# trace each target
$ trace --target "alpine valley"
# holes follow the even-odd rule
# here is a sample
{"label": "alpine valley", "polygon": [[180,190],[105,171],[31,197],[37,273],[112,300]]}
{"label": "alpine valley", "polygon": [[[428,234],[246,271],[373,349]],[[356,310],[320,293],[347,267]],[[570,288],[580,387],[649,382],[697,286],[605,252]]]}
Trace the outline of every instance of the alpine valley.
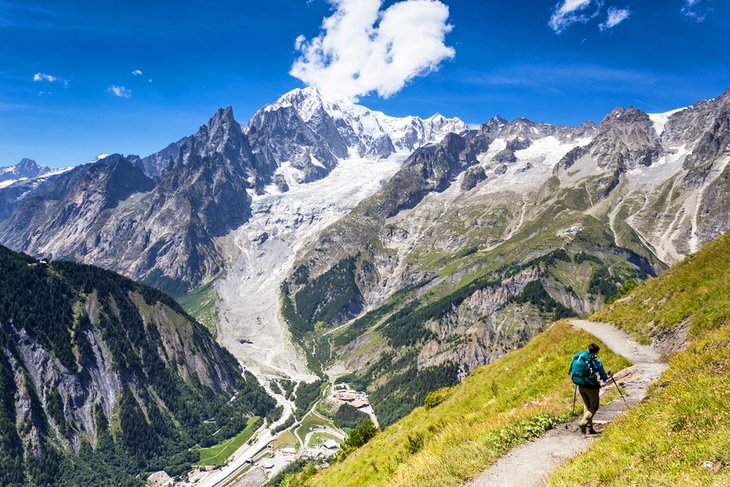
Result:
{"label": "alpine valley", "polygon": [[[286,382],[342,381],[367,394],[382,429],[421,405],[428,392],[458,383],[473,370],[523,346],[556,319],[592,313],[730,229],[730,92],[669,113],[647,114],[633,107],[613,109],[598,125],[588,120],[576,128],[495,116],[477,128],[446,116],[395,118],[308,88],[295,90],[257,111],[244,126],[235,121],[231,107],[221,109],[198,131],[145,158],[115,154],[67,170],[51,172],[28,161],[0,171],[0,243],[29,257],[2,249],[3,269],[38,288],[25,315],[50,307],[60,316],[48,329],[26,326],[10,305],[0,308],[0,378],[14,393],[0,404],[0,440],[13,445],[16,476],[41,474],[22,469],[24,456],[69,450],[90,462],[92,445],[108,431],[134,446],[130,455],[148,471],[185,463],[184,452],[208,433],[198,420],[209,414],[222,429],[236,407],[247,417],[272,415],[275,398],[287,417],[294,406],[279,387]],[[132,439],[142,423],[154,425],[149,444]],[[141,284],[81,263],[91,264],[145,283]],[[129,315],[133,324],[119,331]]]}

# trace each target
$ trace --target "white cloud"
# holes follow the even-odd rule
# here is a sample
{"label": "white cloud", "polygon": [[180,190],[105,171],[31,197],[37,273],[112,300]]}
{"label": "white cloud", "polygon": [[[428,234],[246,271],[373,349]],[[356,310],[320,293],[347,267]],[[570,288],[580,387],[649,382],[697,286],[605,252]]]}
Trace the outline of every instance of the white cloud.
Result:
{"label": "white cloud", "polygon": [[700,22],[704,21],[707,15],[713,9],[710,5],[712,0],[684,0],[684,4],[681,10],[682,14],[688,18]]}
{"label": "white cloud", "polygon": [[[555,32],[559,34],[572,25],[579,22],[586,23],[597,16],[603,4],[600,0],[592,1],[594,0],[561,0],[555,7],[548,24]],[[595,3],[596,9],[593,13],[589,13],[590,8]]]}
{"label": "white cloud", "polygon": [[632,11],[628,8],[621,8],[609,7],[607,14],[607,18],[605,22],[600,24],[598,28],[602,31],[605,31],[614,27],[630,17]]}
{"label": "white cloud", "polygon": [[381,11],[383,0],[330,0],[335,12],[323,20],[322,32],[316,37],[308,41],[303,35],[296,38],[295,47],[302,55],[294,62],[290,71],[291,75],[329,95],[353,99],[374,92],[386,98],[398,92],[413,78],[436,70],[441,62],[454,57],[454,49],[445,45],[445,35],[453,29],[448,23],[449,11],[447,6],[437,0],[403,0]]}
{"label": "white cloud", "polygon": [[124,98],[130,98],[132,94],[131,90],[123,86],[111,85],[106,91],[111,94],[117,97]]}
{"label": "white cloud", "polygon": [[141,76],[143,74],[141,70],[137,69],[134,70],[130,73],[135,76]]}
{"label": "white cloud", "polygon": [[68,81],[60,77],[39,72],[39,73],[34,74],[33,79],[34,82],[39,82],[58,83],[62,84],[64,87],[68,87]]}

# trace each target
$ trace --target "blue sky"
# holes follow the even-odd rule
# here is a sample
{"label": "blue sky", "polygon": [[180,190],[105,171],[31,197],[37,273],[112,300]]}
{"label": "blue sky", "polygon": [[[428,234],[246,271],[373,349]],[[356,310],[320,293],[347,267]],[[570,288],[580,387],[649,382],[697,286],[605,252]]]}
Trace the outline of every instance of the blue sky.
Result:
{"label": "blue sky", "polygon": [[[26,156],[54,166],[77,164],[105,151],[147,155],[196,130],[221,106],[233,105],[237,120],[243,124],[256,109],[304,83],[288,73],[303,51],[295,48],[297,37],[303,34],[306,44],[326,37],[321,28],[323,19],[333,13],[334,5],[324,0],[211,1],[58,1],[0,0],[0,165],[11,164]],[[634,105],[645,111],[665,111],[718,95],[730,85],[730,2],[719,0],[441,0],[449,12],[441,55],[434,54],[435,71],[405,81],[405,87],[386,98],[353,89],[362,104],[394,115],[443,113],[476,124],[498,113],[507,118],[522,116],[546,122],[576,124],[587,118],[597,121],[616,105]],[[406,36],[406,22],[398,35],[410,44],[417,35]],[[304,78],[317,84],[321,73],[317,69]],[[619,24],[607,23],[609,8]],[[381,13],[397,2],[385,1]]]}

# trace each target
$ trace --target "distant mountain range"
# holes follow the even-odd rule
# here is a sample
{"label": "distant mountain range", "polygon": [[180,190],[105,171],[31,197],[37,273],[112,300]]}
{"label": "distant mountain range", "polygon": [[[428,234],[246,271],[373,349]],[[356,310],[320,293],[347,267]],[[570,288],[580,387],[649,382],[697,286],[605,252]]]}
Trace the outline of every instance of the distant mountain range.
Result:
{"label": "distant mountain range", "polygon": [[467,130],[461,121],[437,116],[424,120],[417,117],[393,118],[358,106],[325,101],[315,89],[294,90],[256,113],[245,128],[237,123],[230,107],[220,110],[195,134],[172,144],[159,152],[144,158],[116,154],[92,163],[83,165],[40,183],[32,179],[22,180],[6,187],[0,195],[0,241],[11,247],[36,255],[96,264],[176,293],[183,292],[209,281],[222,271],[224,263],[215,241],[245,223],[250,215],[251,196],[269,191],[285,191],[292,185],[308,183],[326,176],[345,157],[386,158],[397,151],[408,151],[439,139],[449,132]]}
{"label": "distant mountain range", "polygon": [[294,90],[256,112],[244,126],[235,121],[231,108],[220,109],[201,130],[148,157],[113,155],[54,176],[17,181],[0,189],[0,243],[36,256],[93,263],[179,295],[201,288],[211,294],[220,340],[254,370],[282,376],[302,370],[280,354],[288,330],[306,354],[310,368],[320,373],[334,363],[354,373],[350,381],[367,390],[382,424],[388,424],[421,402],[428,390],[458,381],[464,374],[524,343],[556,317],[593,311],[638,281],[659,272],[730,228],[730,92],[673,112],[649,115],[633,107],[613,109],[598,125],[588,121],[574,128],[495,116],[478,128],[442,116],[393,118],[355,104],[327,99],[314,89]]}

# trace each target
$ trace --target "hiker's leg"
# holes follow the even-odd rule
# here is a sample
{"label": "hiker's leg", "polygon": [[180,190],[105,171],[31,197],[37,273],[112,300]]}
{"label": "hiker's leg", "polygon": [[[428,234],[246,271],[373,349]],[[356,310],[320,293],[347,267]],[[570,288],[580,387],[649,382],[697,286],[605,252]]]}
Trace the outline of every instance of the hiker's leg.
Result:
{"label": "hiker's leg", "polygon": [[591,412],[591,402],[589,394],[590,390],[583,387],[579,385],[578,390],[579,392],[584,404],[584,413],[579,423],[579,426],[584,427],[592,423],[593,412]]}
{"label": "hiker's leg", "polygon": [[592,428],[593,418],[600,406],[599,401],[599,389],[587,389],[588,403],[588,411],[590,412],[590,416],[586,425]]}

